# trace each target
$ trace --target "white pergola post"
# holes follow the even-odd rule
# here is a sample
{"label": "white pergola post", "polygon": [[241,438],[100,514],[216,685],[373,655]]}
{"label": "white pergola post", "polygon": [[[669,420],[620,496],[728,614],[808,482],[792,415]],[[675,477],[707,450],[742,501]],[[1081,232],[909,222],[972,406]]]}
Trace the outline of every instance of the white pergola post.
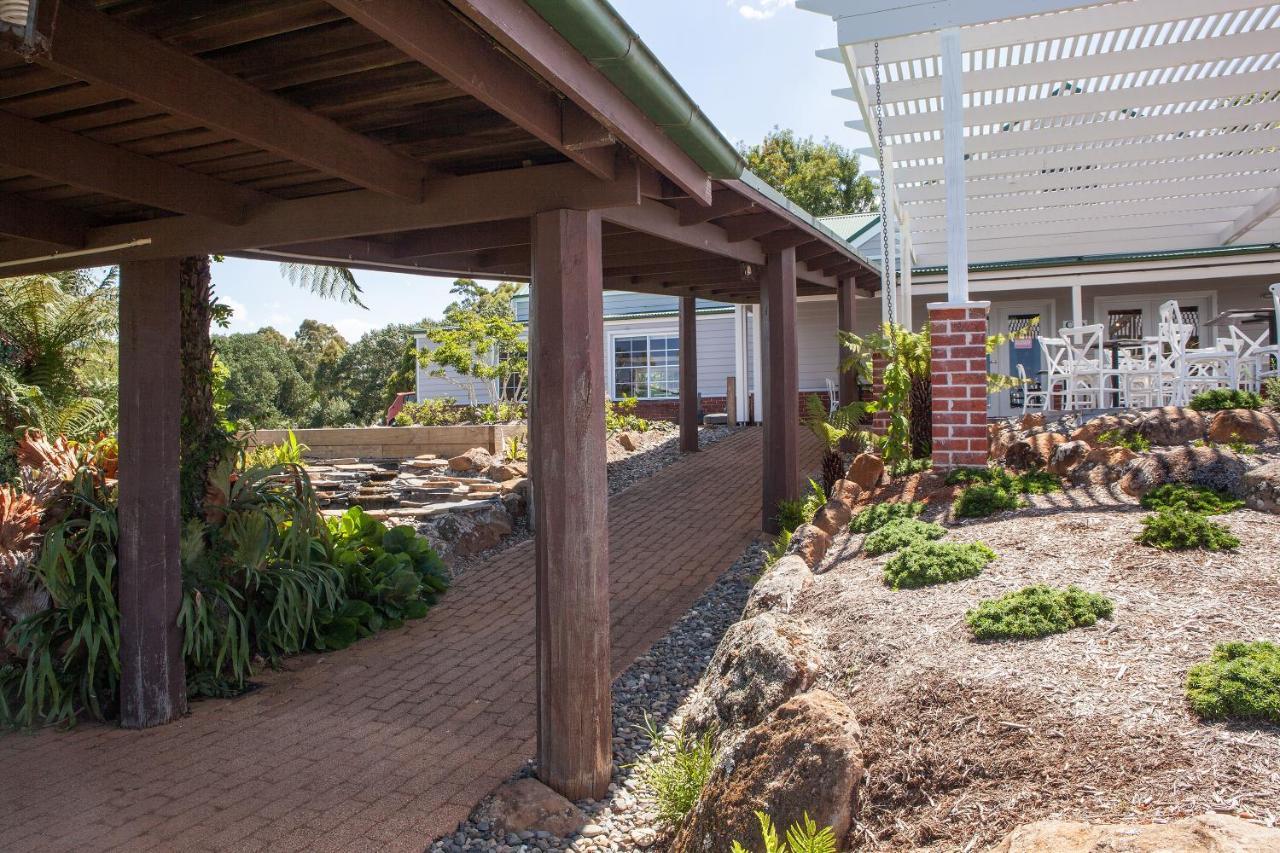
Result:
{"label": "white pergola post", "polygon": [[962,60],[959,28],[948,28],[941,33],[941,59],[944,121],[943,138],[946,193],[948,301],[957,305],[969,302],[964,143]]}
{"label": "white pergola post", "polygon": [[881,304],[882,310],[882,322],[889,323],[891,316],[895,323],[902,324],[902,319],[898,314],[896,280],[896,239],[895,192],[892,147],[884,146],[881,167],[881,180],[884,188],[885,210],[882,211],[883,225],[887,233],[887,239],[883,248],[885,255],[882,261],[884,279]]}
{"label": "white pergola post", "polygon": [[914,329],[912,297],[912,251],[910,222],[905,213],[901,223],[901,242],[900,263],[901,297],[899,302],[900,322],[907,329]]}
{"label": "white pergola post", "polygon": [[732,414],[739,425],[747,421],[748,397],[749,391],[747,366],[749,355],[747,349],[748,336],[747,323],[747,307],[743,305],[735,305],[734,311],[735,380],[736,392],[735,410]]}
{"label": "white pergola post", "polygon": [[752,323],[752,389],[754,396],[754,404],[753,415],[756,423],[763,423],[763,406],[762,359],[762,338],[761,309],[759,305],[754,305],[751,309]]}
{"label": "white pergola post", "polygon": [[1076,284],[1071,287],[1072,313],[1072,325],[1077,328],[1084,325],[1083,310],[1083,304],[1082,285]]}

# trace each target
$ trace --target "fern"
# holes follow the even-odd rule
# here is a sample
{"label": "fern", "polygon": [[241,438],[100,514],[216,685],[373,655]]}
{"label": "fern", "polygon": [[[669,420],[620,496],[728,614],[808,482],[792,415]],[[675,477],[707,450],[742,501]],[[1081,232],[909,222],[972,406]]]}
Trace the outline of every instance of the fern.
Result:
{"label": "fern", "polygon": [[[819,828],[806,811],[801,820],[793,825],[786,831],[785,839],[780,840],[777,830],[768,815],[762,811],[756,811],[756,816],[760,824],[762,840],[765,844],[764,853],[837,853],[837,844],[833,829],[829,826]],[[732,847],[732,853],[751,853],[741,843],[734,841]]]}

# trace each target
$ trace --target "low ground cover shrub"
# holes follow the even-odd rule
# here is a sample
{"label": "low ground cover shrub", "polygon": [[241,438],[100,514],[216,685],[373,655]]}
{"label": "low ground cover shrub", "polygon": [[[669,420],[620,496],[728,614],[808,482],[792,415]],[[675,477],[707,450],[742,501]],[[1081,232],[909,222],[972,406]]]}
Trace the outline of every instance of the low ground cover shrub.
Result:
{"label": "low ground cover shrub", "polygon": [[996,553],[983,543],[948,543],[932,541],[924,541],[910,545],[891,558],[885,565],[884,574],[885,584],[895,589],[917,588],[929,585],[952,582],[976,576],[996,557]]}
{"label": "low ground cover shrub", "polygon": [[1113,602],[1106,597],[1071,586],[1064,590],[1044,585],[1032,585],[1020,590],[1008,593],[998,598],[985,600],[965,614],[965,618],[971,632],[978,639],[1028,639],[1064,632],[1073,628],[1094,625],[1099,618],[1110,618],[1114,608]]}
{"label": "low ground cover shrub", "polygon": [[1264,381],[1263,388],[1263,395],[1268,403],[1273,407],[1280,405],[1280,377],[1272,377]]}
{"label": "low ground cover shrub", "polygon": [[[833,830],[830,826],[819,828],[814,820],[805,812],[801,820],[787,829],[785,837],[780,839],[770,817],[764,812],[754,812],[760,824],[762,839],[765,845],[764,853],[837,853],[837,843]],[[735,840],[730,853],[749,853],[748,849]]]}
{"label": "low ground cover shrub", "polygon": [[953,509],[957,517],[985,517],[1001,511],[1016,509],[1024,505],[1019,495],[1026,494],[1043,494],[1061,490],[1061,481],[1049,472],[1037,471],[1017,474],[995,466],[986,468],[963,468],[950,471],[946,481],[948,485],[967,485],[956,497]]}
{"label": "low ground cover shrub", "polygon": [[1140,502],[1142,507],[1155,511],[1176,508],[1203,515],[1213,515],[1227,513],[1244,506],[1244,501],[1235,498],[1227,493],[1202,486],[1180,483],[1167,483],[1156,487],[1143,496]]}
{"label": "low ground cover shrub", "polygon": [[1166,550],[1182,550],[1198,548],[1215,551],[1237,548],[1240,542],[1227,526],[1210,520],[1204,516],[1178,507],[1169,507],[1142,519],[1143,529],[1136,541],[1142,544]]}
{"label": "low ground cover shrub", "polygon": [[671,826],[679,824],[692,810],[712,772],[715,762],[715,731],[708,731],[700,735],[691,734],[682,727],[669,736],[665,736],[658,724],[646,713],[642,729],[649,739],[656,755],[648,762],[638,767],[639,778],[653,793],[657,802],[657,815],[660,821]]}
{"label": "low ground cover shrub", "polygon": [[527,416],[527,404],[505,401],[488,404],[459,405],[454,398],[435,398],[416,403],[406,403],[393,420],[395,426],[445,426],[461,424],[498,424],[524,420]]}
{"label": "low ground cover shrub", "polygon": [[1107,446],[1125,448],[1137,453],[1142,453],[1150,451],[1151,447],[1150,441],[1139,433],[1119,430],[1107,430],[1100,434],[1098,438],[1100,444]]}
{"label": "low ground cover shrub", "polygon": [[867,533],[875,530],[896,519],[914,518],[922,513],[924,508],[924,503],[919,501],[911,502],[887,502],[876,504],[861,511],[851,519],[850,528],[853,532]]}
{"label": "low ground cover shrub", "polygon": [[638,402],[636,397],[626,397],[616,401],[606,401],[605,421],[607,432],[628,431],[645,432],[651,429],[651,423],[635,414]]}
{"label": "low ground cover shrub", "polygon": [[978,483],[963,490],[957,497],[953,507],[956,516],[972,518],[989,516],[997,512],[1019,508],[1024,504],[1016,493],[1006,487],[992,483]]}
{"label": "low ground cover shrub", "polygon": [[1260,407],[1262,402],[1260,395],[1252,391],[1237,389],[1217,388],[1198,392],[1191,399],[1189,403],[1190,408],[1200,411],[1217,411],[1227,409],[1256,409]]}
{"label": "low ground cover shrub", "polygon": [[1280,647],[1270,641],[1248,642],[1228,642],[1216,646],[1209,661],[1193,666],[1188,672],[1186,690],[1188,701],[1197,715],[1210,720],[1232,718],[1244,720],[1260,720],[1280,725]]}
{"label": "low ground cover shrub", "polygon": [[891,477],[900,477],[922,472],[932,468],[932,461],[930,457],[907,459],[892,464],[889,469]]}
{"label": "low ground cover shrub", "polygon": [[776,520],[783,531],[792,532],[801,525],[811,522],[825,504],[827,500],[822,486],[810,478],[808,491],[799,499],[791,500],[783,500],[779,502]]}
{"label": "low ground cover shrub", "polygon": [[867,535],[863,542],[863,549],[870,556],[876,556],[898,550],[919,542],[940,539],[947,532],[942,526],[912,518],[899,518],[891,521]]}

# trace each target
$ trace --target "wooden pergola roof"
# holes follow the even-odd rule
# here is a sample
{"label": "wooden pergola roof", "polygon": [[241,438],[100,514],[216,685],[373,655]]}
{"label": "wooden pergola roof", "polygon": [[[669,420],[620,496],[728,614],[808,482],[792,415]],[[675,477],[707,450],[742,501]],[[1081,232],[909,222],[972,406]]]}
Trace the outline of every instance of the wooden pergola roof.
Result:
{"label": "wooden pergola roof", "polygon": [[0,30],[0,276],[139,258],[218,253],[417,273],[525,280],[530,274],[529,216],[541,210],[564,207],[602,211],[606,287],[747,302],[759,300],[757,272],[769,251],[796,246],[799,294],[830,292],[842,277],[869,293],[878,287],[878,271],[835,236],[749,175],[717,181],[521,0],[98,0],[37,0],[37,41]]}

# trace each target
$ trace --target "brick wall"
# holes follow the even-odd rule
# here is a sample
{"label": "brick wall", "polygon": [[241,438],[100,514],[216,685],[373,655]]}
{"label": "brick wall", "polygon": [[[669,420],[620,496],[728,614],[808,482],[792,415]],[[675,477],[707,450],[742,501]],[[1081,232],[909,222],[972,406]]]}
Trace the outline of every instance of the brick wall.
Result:
{"label": "brick wall", "polygon": [[[872,383],[870,400],[878,400],[883,396],[884,388],[883,377],[887,359],[883,354],[875,353],[872,356]],[[881,436],[888,432],[889,413],[881,411],[874,414],[871,419],[870,432]]]}
{"label": "brick wall", "polygon": [[942,470],[968,466],[985,466],[988,460],[986,361],[985,341],[988,331],[987,315],[990,302],[972,302],[959,306],[942,303],[930,304],[932,407],[932,458],[934,469]]}

